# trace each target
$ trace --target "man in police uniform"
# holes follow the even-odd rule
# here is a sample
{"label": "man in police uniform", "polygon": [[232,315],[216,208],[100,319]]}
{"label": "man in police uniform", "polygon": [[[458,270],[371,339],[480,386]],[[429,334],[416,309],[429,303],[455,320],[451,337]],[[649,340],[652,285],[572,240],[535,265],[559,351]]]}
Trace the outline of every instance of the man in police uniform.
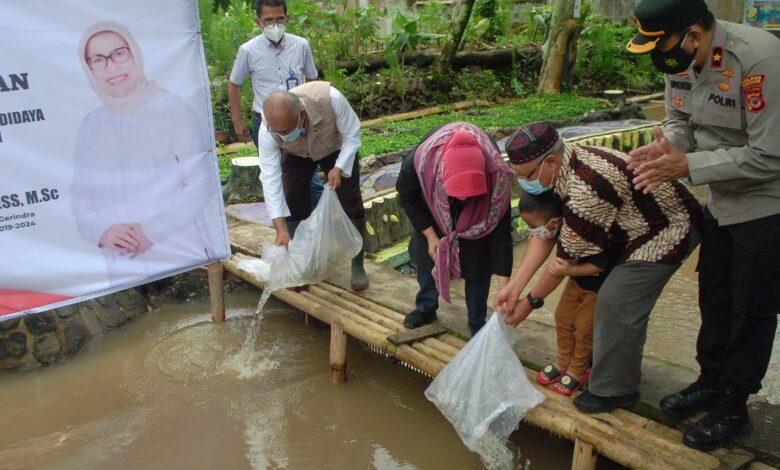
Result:
{"label": "man in police uniform", "polygon": [[748,395],[759,391],[770,358],[780,309],[780,121],[780,39],[760,29],[713,19],[703,0],[642,0],[635,8],[639,31],[626,48],[633,53],[650,53],[655,67],[666,74],[666,107],[665,132],[657,128],[655,141],[630,153],[629,167],[635,172],[634,186],[649,191],[662,183],[687,176],[694,185],[708,184],[710,190],[701,233],[701,249],[698,269],[702,323],[697,343],[697,360],[700,366],[700,377],[686,389],[662,399],[661,408],[670,414],[687,415],[703,410],[709,413],[685,433],[683,443],[705,451],[722,446],[731,438],[750,430],[746,402]]}

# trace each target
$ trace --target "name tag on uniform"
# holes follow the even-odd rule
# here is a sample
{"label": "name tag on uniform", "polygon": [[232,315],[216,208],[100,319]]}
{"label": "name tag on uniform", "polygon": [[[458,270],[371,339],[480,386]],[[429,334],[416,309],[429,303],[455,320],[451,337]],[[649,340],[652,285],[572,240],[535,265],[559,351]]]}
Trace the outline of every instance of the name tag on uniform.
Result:
{"label": "name tag on uniform", "polygon": [[287,90],[289,90],[298,86],[299,85],[299,81],[294,75],[290,75],[286,80],[286,84]]}

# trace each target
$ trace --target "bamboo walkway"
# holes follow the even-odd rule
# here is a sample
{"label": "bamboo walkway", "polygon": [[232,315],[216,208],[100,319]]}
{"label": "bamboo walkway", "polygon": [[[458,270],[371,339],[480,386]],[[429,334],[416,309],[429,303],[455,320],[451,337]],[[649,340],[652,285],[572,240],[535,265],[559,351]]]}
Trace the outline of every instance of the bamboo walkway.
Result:
{"label": "bamboo walkway", "polygon": [[[599,453],[631,469],[688,469],[692,470],[749,468],[755,470],[772,468],[754,461],[754,455],[740,448],[722,449],[708,454],[684,446],[681,442],[681,432],[622,409],[595,415],[582,414],[575,409],[571,400],[535,383],[535,372],[527,369],[529,380],[547,397],[544,402],[525,416],[524,421],[575,442],[572,470],[594,469]],[[464,341],[450,334],[444,334],[397,346],[388,340],[388,336],[408,330],[402,326],[404,315],[339,287],[320,282],[299,293],[284,289],[273,292],[276,298],[331,326],[331,382],[339,383],[346,379],[346,340],[348,335],[363,343],[375,353],[394,357],[413,370],[434,378],[465,345]],[[238,269],[237,263],[248,255],[238,254],[223,264],[225,270],[253,285],[262,288],[264,283],[249,273]]]}

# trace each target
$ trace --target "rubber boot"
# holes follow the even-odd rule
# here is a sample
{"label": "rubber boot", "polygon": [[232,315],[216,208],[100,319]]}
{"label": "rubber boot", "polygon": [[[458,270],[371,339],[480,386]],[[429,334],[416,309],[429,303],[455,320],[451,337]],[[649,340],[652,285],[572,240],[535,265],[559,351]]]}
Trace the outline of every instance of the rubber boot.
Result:
{"label": "rubber boot", "polygon": [[[360,252],[352,259],[351,270],[351,289],[354,291],[361,291],[366,290],[369,286],[369,282],[364,267],[364,248],[361,248]],[[360,234],[363,241],[363,245],[365,245],[365,218],[359,219],[350,219]]]}

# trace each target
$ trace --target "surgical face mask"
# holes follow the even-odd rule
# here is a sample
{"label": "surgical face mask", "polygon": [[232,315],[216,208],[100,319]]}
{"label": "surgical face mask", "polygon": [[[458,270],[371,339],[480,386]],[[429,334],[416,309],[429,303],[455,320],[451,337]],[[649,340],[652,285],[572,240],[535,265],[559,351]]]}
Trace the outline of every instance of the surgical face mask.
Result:
{"label": "surgical face mask", "polygon": [[543,239],[552,239],[558,234],[559,226],[554,229],[549,229],[548,226],[554,221],[560,219],[551,219],[548,223],[543,226],[538,227],[534,228],[528,230],[529,237],[533,237]]}
{"label": "surgical face mask", "polygon": [[287,25],[275,23],[272,25],[263,27],[263,32],[266,37],[272,42],[277,43],[281,40],[285,32],[286,26]]}
{"label": "surgical face mask", "polygon": [[522,178],[517,177],[517,182],[522,190],[530,194],[537,195],[544,193],[552,189],[554,185],[550,184],[549,186],[543,186],[540,182],[540,178],[544,169],[544,160],[541,165],[542,168],[540,169],[539,174],[536,179],[530,181]]}
{"label": "surgical face mask", "polygon": [[663,52],[656,48],[651,53],[651,59],[656,69],[663,73],[673,75],[681,73],[687,70],[693,64],[697,49],[690,54],[685,51],[682,46],[690,33],[686,33],[684,37],[673,47],[667,51]]}
{"label": "surgical face mask", "polygon": [[302,130],[300,127],[296,127],[294,130],[289,133],[285,135],[279,135],[279,136],[283,141],[288,143],[292,142],[296,140],[301,136]]}
{"label": "surgical face mask", "polygon": [[301,116],[299,115],[298,123],[297,123],[295,128],[291,131],[286,134],[281,134],[275,131],[269,131],[273,134],[279,137],[283,141],[287,143],[293,142],[299,138],[303,132],[303,129],[301,125]]}

